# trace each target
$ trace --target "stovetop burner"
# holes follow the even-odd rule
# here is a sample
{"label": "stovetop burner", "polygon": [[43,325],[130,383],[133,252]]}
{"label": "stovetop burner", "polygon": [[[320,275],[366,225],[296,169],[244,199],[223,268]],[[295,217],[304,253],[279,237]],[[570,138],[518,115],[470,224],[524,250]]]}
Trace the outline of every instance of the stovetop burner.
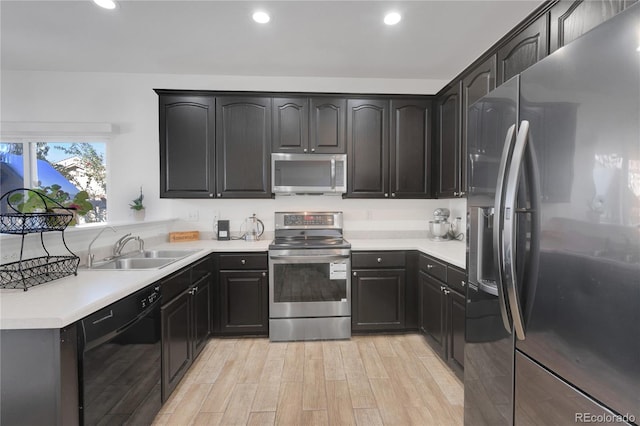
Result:
{"label": "stovetop burner", "polygon": [[269,247],[269,250],[302,249],[350,249],[350,243],[343,238],[342,219],[342,212],[275,212],[275,238]]}

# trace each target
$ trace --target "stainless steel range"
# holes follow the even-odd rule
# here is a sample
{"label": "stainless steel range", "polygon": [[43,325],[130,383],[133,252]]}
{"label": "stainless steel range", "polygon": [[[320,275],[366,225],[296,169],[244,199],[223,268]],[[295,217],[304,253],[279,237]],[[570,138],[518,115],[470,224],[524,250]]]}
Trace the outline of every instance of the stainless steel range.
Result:
{"label": "stainless steel range", "polygon": [[348,339],[351,335],[351,276],[350,245],[343,237],[343,219],[342,212],[275,212],[275,239],[269,247],[269,313],[270,317],[269,328],[270,340],[276,341],[335,339]]}

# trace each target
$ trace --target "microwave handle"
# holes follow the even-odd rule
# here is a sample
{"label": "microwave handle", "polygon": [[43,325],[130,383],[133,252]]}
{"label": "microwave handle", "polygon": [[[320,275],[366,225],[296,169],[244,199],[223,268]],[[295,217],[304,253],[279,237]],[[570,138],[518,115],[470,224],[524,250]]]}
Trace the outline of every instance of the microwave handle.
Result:
{"label": "microwave handle", "polygon": [[335,158],[331,158],[330,164],[331,174],[331,178],[330,176],[331,182],[331,188],[334,189],[335,189],[336,185],[336,162]]}

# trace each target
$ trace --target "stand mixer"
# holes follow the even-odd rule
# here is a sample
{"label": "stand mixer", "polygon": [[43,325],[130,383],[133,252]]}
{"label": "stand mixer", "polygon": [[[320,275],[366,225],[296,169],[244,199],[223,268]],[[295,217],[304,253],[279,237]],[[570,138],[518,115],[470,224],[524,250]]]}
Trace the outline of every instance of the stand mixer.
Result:
{"label": "stand mixer", "polygon": [[461,225],[461,218],[457,216],[455,224],[449,222],[450,210],[446,208],[436,208],[433,213],[434,219],[429,221],[429,229],[430,239],[434,241],[446,241],[454,239],[457,240],[461,240],[464,236],[463,232],[458,232]]}

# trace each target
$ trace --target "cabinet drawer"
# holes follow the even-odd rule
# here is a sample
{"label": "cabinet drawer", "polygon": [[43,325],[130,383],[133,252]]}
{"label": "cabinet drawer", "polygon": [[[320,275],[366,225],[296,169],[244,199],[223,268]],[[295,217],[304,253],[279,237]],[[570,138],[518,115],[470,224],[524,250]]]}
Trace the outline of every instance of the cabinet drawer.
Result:
{"label": "cabinet drawer", "polygon": [[421,255],[419,260],[419,264],[420,270],[444,282],[447,282],[447,267],[445,263],[443,263],[425,255]]}
{"label": "cabinet drawer", "polygon": [[449,267],[447,271],[447,283],[451,289],[455,290],[465,295],[466,288],[467,276],[466,272],[453,267]]}
{"label": "cabinet drawer", "polygon": [[161,281],[162,304],[164,305],[170,302],[175,297],[188,288],[191,284],[191,268],[186,268],[181,271]]}
{"label": "cabinet drawer", "polygon": [[207,275],[212,273],[213,269],[212,261],[210,256],[208,256],[199,260],[192,264],[192,274],[191,281],[194,283]]}
{"label": "cabinet drawer", "polygon": [[405,268],[405,251],[378,251],[376,252],[352,252],[352,269],[373,268]]}
{"label": "cabinet drawer", "polygon": [[237,254],[223,254],[219,256],[219,270],[264,270],[268,269],[268,258],[266,254],[244,254],[241,253]]}

